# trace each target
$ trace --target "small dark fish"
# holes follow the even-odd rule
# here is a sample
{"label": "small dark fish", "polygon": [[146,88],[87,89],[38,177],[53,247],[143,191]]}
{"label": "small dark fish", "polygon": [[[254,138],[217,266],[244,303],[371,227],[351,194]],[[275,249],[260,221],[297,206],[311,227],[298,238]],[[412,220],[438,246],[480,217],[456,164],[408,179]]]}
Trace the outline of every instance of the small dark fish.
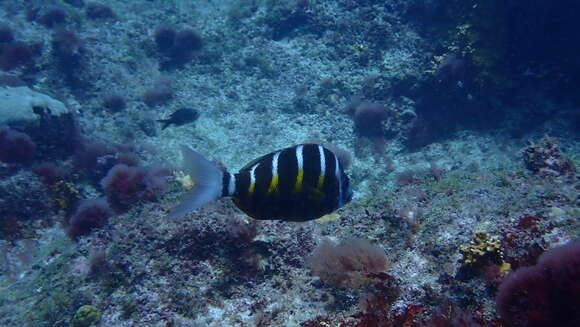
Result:
{"label": "small dark fish", "polygon": [[185,146],[182,146],[185,168],[195,185],[178,206],[172,210],[168,217],[175,218],[197,209],[206,204],[223,197],[231,197],[238,208],[253,218],[263,220],[309,221],[333,212],[350,201],[352,197],[350,182],[337,157],[332,151],[318,144],[303,144],[276,151],[263,156],[251,162],[235,174],[224,171],[198,153]]}
{"label": "small dark fish", "polygon": [[172,113],[168,119],[159,120],[157,121],[162,123],[162,130],[163,130],[171,125],[180,126],[189,123],[194,122],[199,117],[199,113],[195,110],[190,108],[182,108]]}

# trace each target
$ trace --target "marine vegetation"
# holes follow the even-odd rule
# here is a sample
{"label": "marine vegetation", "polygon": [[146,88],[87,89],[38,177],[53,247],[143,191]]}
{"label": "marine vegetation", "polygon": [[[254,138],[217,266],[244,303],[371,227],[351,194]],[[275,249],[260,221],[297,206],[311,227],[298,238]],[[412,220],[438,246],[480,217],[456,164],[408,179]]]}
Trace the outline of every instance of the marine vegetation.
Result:
{"label": "marine vegetation", "polygon": [[580,120],[579,1],[463,0],[274,0],[167,1],[32,0],[0,2],[0,327],[429,327],[578,327],[579,296],[580,228]]}

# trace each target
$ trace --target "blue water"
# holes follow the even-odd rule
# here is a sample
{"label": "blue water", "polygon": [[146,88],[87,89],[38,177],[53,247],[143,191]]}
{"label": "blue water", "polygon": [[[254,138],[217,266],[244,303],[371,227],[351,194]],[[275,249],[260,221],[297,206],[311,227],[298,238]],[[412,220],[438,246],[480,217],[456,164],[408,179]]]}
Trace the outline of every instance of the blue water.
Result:
{"label": "blue water", "polygon": [[[579,287],[574,272],[580,271],[579,219],[580,101],[577,90],[580,80],[578,2],[516,1],[325,0],[123,1],[50,0],[46,1],[0,1],[0,326],[578,326]],[[234,173],[256,164],[261,156],[305,142],[324,145],[338,157],[353,189],[353,200],[329,215],[308,222],[251,219],[229,198],[208,197],[205,205],[179,218],[166,217],[187,193],[203,184],[182,164],[181,145],[188,146],[221,170]],[[278,174],[297,174],[299,160],[307,173],[320,166],[319,157],[295,155],[279,162]],[[265,170],[255,169],[255,188],[272,184],[273,162]],[[315,198],[303,205],[317,206]]]}

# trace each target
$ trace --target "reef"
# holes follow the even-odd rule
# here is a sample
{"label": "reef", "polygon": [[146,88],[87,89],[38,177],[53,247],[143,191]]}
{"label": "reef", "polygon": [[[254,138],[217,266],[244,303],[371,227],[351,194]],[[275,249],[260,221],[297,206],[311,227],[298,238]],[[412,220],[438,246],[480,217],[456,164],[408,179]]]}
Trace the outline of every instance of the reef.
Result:
{"label": "reef", "polygon": [[[537,2],[486,0],[423,0],[141,1],[34,0],[30,1],[0,1],[0,325],[8,327],[251,326],[355,327],[446,326],[577,326],[572,316],[578,302],[577,279],[580,231],[579,179],[580,71],[577,57],[579,5],[575,1]],[[307,222],[259,221],[246,216],[228,199],[218,200],[180,218],[168,219],[167,215],[196,184],[181,163],[180,146],[188,146],[231,173],[264,154],[301,143],[319,143],[332,150],[350,178],[354,196],[350,203],[329,215]]]}

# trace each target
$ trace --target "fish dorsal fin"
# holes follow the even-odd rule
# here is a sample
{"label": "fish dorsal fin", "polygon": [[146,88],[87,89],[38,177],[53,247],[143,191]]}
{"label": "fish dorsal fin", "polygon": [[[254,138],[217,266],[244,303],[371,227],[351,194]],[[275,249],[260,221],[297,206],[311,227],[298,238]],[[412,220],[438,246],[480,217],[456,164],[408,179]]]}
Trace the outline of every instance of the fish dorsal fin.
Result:
{"label": "fish dorsal fin", "polygon": [[240,169],[240,172],[246,171],[250,169],[257,163],[268,156],[270,154],[268,154],[253,160],[245,165],[245,166]]}
{"label": "fish dorsal fin", "polygon": [[240,172],[248,171],[249,170],[257,163],[267,159],[268,157],[272,157],[277,151],[262,156],[258,158],[253,160],[240,169]]}
{"label": "fish dorsal fin", "polygon": [[272,152],[257,158],[253,160],[240,169],[239,172],[242,172],[247,171],[257,163],[268,158],[269,157],[273,157],[274,154],[278,152],[282,152],[291,149],[293,149],[301,145],[305,145],[314,144],[312,143],[306,143],[304,144],[299,144],[279,150]]}

